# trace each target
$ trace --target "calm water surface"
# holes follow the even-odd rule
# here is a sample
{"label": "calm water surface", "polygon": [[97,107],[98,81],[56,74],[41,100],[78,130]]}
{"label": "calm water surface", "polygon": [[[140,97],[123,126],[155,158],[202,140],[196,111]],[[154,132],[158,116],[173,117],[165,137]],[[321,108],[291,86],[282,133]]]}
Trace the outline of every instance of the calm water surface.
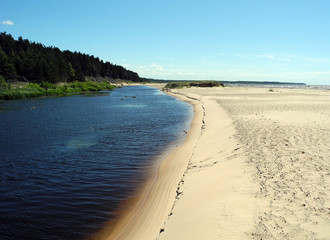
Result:
{"label": "calm water surface", "polygon": [[183,138],[193,114],[191,106],[164,94],[157,89],[144,86],[123,87],[114,91],[95,95],[72,96],[68,97],[10,101],[0,103],[0,240],[29,239],[84,239],[97,231],[105,222],[114,217],[114,211],[120,202],[128,196],[143,180],[144,174],[152,166],[156,156],[161,155],[166,147]]}

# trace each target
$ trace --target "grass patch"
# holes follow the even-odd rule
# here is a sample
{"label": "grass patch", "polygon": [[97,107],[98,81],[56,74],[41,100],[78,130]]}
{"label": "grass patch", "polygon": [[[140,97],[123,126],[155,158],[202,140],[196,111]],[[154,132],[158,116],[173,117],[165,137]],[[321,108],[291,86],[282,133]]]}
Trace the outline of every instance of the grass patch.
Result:
{"label": "grass patch", "polygon": [[32,83],[28,84],[24,87],[20,88],[2,88],[2,91],[0,91],[0,99],[5,100],[17,99],[32,98],[47,96],[64,96],[71,95],[79,93],[88,92],[92,92],[104,90],[111,90],[117,87],[112,85],[108,82],[101,82],[87,81],[85,82],[78,82],[66,83],[61,86],[57,86],[51,83],[45,82],[38,84]]}

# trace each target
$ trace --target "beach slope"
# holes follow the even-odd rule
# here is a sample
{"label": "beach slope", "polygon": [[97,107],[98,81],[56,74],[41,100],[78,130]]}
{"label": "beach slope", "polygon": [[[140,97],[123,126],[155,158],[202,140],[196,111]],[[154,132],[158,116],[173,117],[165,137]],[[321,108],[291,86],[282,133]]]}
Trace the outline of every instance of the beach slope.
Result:
{"label": "beach slope", "polygon": [[[203,89],[192,88],[179,90],[180,95],[198,94],[204,103],[206,110],[206,130],[194,152],[194,160],[187,175],[181,198],[177,203],[173,216],[167,223],[162,239],[326,239],[330,239],[330,92],[326,90],[296,89],[234,88],[225,88]],[[214,137],[206,131],[209,126],[212,130]],[[236,149],[231,144],[237,145]],[[217,132],[221,128],[221,133]]]}
{"label": "beach slope", "polygon": [[172,90],[171,94],[194,104],[195,116],[190,130],[184,143],[169,154],[162,162],[157,173],[151,181],[147,183],[139,198],[122,216],[106,239],[287,239],[330,239],[330,117],[330,92],[325,90],[291,89],[277,89],[270,91],[264,88],[189,88],[177,90]]}

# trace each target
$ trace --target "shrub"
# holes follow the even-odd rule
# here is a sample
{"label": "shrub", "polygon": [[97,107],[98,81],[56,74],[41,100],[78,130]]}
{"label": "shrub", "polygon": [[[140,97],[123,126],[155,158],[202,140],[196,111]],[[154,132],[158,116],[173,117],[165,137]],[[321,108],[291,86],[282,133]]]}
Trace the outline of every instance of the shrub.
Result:
{"label": "shrub", "polygon": [[5,82],[4,78],[0,76],[0,99],[10,99],[31,98],[43,96],[62,96],[67,95],[71,93],[73,94],[81,92],[90,91],[111,90],[117,87],[109,84],[109,82],[94,82],[90,81],[82,82],[77,82],[68,83],[63,86],[55,86],[53,83],[43,82],[39,85],[34,83],[27,84],[24,88],[20,89],[10,89],[10,85]]}
{"label": "shrub", "polygon": [[52,89],[56,88],[54,84],[47,82],[45,82],[43,81],[40,86],[45,89],[47,90],[48,89]]}
{"label": "shrub", "polygon": [[215,81],[183,81],[179,82],[173,82],[169,83],[164,87],[167,88],[175,88],[192,87],[208,87],[223,86],[223,84],[219,82]]}
{"label": "shrub", "polygon": [[25,90],[30,91],[43,91],[44,89],[39,85],[35,83],[31,83],[27,84],[24,88]]}

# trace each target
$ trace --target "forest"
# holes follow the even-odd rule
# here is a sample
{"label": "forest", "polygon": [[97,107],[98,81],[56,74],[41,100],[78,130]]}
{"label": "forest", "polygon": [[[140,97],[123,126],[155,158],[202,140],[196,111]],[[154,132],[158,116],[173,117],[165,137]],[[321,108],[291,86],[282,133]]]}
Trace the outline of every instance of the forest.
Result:
{"label": "forest", "polygon": [[129,80],[129,81],[138,82],[143,81],[137,73],[126,69],[124,67],[103,61],[96,57],[78,52],[72,52],[67,50],[63,51],[56,47],[46,47],[40,43],[36,43],[20,37],[16,40],[9,34],[5,32],[0,34],[0,76],[7,82],[23,82],[40,84],[44,82],[54,83],[65,82],[73,82],[77,81],[84,82],[86,77]]}

